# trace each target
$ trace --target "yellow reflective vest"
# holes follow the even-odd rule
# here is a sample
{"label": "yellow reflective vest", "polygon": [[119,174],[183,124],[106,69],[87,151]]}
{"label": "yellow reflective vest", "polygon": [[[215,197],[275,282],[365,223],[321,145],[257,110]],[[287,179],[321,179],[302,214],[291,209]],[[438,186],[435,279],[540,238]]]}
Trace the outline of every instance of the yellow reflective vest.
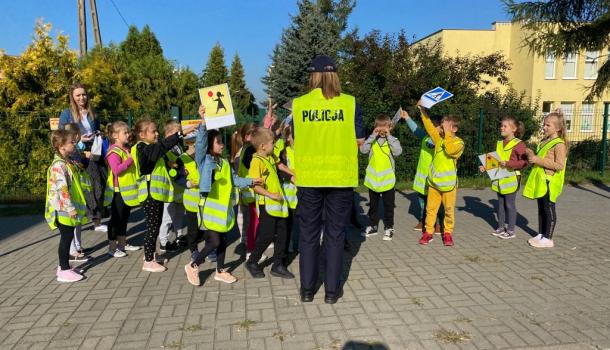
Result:
{"label": "yellow reflective vest", "polygon": [[[519,182],[518,177],[520,174],[520,172],[516,170],[514,175],[504,178],[492,181],[492,190],[501,194],[510,194],[516,192],[519,186]],[[522,141],[518,138],[514,138],[504,145],[503,141],[497,141],[496,151],[502,161],[508,161],[514,147]]]}
{"label": "yellow reflective vest", "polygon": [[[105,189],[103,205],[106,207],[111,205],[114,193],[119,192],[125,204],[132,207],[138,206],[141,203],[138,199],[138,186],[137,182],[136,169],[135,165],[133,165],[128,167],[125,171],[118,175],[118,186],[114,187],[114,176],[111,168],[109,167],[109,173]],[[108,152],[108,154],[113,153],[117,154],[124,163],[128,158],[128,153],[119,147],[113,146]]]}
{"label": "yellow reflective vest", "polygon": [[430,171],[430,167],[432,160],[434,156],[434,148],[429,148],[426,143],[431,139],[428,135],[422,139],[420,147],[420,151],[418,163],[416,173],[413,182],[413,190],[423,195],[427,195],[427,179]]}
{"label": "yellow reflective vest", "polygon": [[[240,203],[247,205],[255,202],[255,194],[251,188],[244,188],[240,190]],[[238,168],[238,176],[244,178],[248,176],[248,168],[245,166],[243,161],[245,152],[248,147],[254,147],[251,145],[244,145],[240,152]]]}
{"label": "yellow reflective vest", "polygon": [[164,157],[160,157],[157,161],[151,173],[147,175],[143,175],[140,173],[137,147],[142,141],[137,142],[131,149],[131,154],[136,166],[136,175],[138,179],[138,200],[142,203],[147,199],[149,194],[154,200],[165,202],[173,202],[173,187],[172,182],[167,170]]}
{"label": "yellow reflective vest", "polygon": [[355,97],[343,93],[331,99],[326,99],[319,87],[304,95],[293,100],[295,168],[298,172],[296,179],[296,187],[358,187],[358,151],[355,130]]}
{"label": "yellow reflective vest", "polygon": [[[556,202],[556,200],[562,192],[565,175],[565,162],[564,165],[564,169],[557,171],[552,175],[547,175],[542,166],[534,165],[529,175],[524,188],[523,196],[527,198],[534,199],[541,198],[546,195],[547,191],[550,191],[549,196],[551,202]],[[564,143],[562,139],[558,137],[548,142],[542,147],[538,144],[537,156],[543,159],[548,151],[557,144]]]}
{"label": "yellow reflective vest", "polygon": [[273,164],[267,159],[256,154],[252,157],[257,158],[263,162],[269,171],[269,175],[264,179],[265,183],[265,189],[272,193],[280,193],[283,198],[279,201],[274,200],[265,196],[257,195],[257,213],[259,210],[258,204],[261,200],[264,203],[265,211],[270,215],[274,217],[285,218],[289,216],[288,207],[288,203],[285,198],[285,195],[279,180],[276,169],[275,164]]}
{"label": "yellow reflective vest", "polygon": [[185,153],[181,156],[183,161],[184,166],[188,173],[187,176],[187,181],[191,183],[192,187],[184,190],[183,199],[183,203],[185,210],[194,213],[198,213],[199,209],[200,194],[199,189],[199,181],[200,177],[197,165],[195,161],[191,156]]}
{"label": "yellow reflective vest", "polygon": [[[47,170],[47,186],[45,206],[45,218],[50,228],[54,231],[57,227],[57,222],[63,225],[73,227],[87,223],[88,219],[86,213],[86,204],[84,192],[81,185],[80,180],[79,170],[74,166],[60,157],[55,155],[51,165]],[[72,185],[69,189],[71,202],[75,208],[77,214],[75,218],[70,217],[68,212],[55,210],[52,206],[49,195],[50,185],[50,174],[52,166],[59,162],[64,163],[69,173],[65,175],[70,179]]]}
{"label": "yellow reflective vest", "polygon": [[207,196],[200,199],[198,219],[200,228],[214,231],[222,233],[228,232],[234,227],[234,212],[233,208],[236,203],[233,187],[230,164],[226,160],[221,158],[221,165],[218,166],[211,189]]}
{"label": "yellow reflective vest", "polygon": [[395,172],[391,160],[391,150],[387,141],[380,146],[377,140],[374,140],[371,149],[372,154],[369,160],[364,181],[364,185],[368,188],[378,193],[387,191],[393,188],[396,182]]}
{"label": "yellow reflective vest", "polygon": [[444,150],[444,139],[442,139],[440,146],[436,147],[434,156],[430,166],[430,172],[428,178],[428,184],[433,187],[442,192],[448,192],[453,190],[457,185],[457,175],[456,160],[448,156]]}
{"label": "yellow reflective vest", "polygon": [[[295,209],[298,203],[297,194],[297,188],[295,184],[290,181],[286,181],[282,183],[282,187],[284,191],[285,197],[288,203],[289,209]],[[285,148],[287,165],[290,170],[296,173],[294,167],[294,149],[290,146],[286,146]]]}

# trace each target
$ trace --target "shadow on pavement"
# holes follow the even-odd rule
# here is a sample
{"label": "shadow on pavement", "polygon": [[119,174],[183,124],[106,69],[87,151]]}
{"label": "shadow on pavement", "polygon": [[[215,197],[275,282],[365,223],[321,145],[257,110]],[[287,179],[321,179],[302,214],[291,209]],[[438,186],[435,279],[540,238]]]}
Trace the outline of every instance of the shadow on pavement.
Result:
{"label": "shadow on pavement", "polygon": [[[490,205],[483,203],[480,198],[471,196],[464,196],[463,198],[465,205],[462,207],[456,206],[456,210],[464,211],[473,215],[486,221],[490,227],[490,232],[497,227],[496,211],[495,207],[499,204],[497,200],[489,200]],[[533,237],[537,235],[536,231],[529,227],[529,223],[528,219],[519,213],[518,209],[516,226]]]}

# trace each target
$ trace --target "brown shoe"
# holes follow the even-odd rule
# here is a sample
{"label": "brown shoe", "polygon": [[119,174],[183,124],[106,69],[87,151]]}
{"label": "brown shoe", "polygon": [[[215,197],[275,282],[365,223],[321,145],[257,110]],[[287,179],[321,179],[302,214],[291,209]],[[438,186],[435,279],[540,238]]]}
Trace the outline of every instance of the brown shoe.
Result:
{"label": "brown shoe", "polygon": [[423,225],[420,221],[413,229],[415,231],[422,231],[423,227]]}
{"label": "brown shoe", "polygon": [[434,233],[438,235],[442,234],[441,233],[441,229],[440,224],[436,224],[435,226]]}
{"label": "brown shoe", "polygon": [[199,269],[197,265],[197,267],[193,267],[190,262],[184,266],[186,274],[189,283],[195,286],[199,286],[200,284],[199,273]]}

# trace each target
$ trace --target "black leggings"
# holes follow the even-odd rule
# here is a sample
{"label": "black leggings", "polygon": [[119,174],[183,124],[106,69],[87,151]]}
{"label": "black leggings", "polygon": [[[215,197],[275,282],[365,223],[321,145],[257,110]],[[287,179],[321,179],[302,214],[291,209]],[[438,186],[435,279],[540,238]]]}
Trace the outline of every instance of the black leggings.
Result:
{"label": "black leggings", "polygon": [[130,214],[131,207],[126,204],[123,199],[121,194],[118,192],[113,193],[113,199],[111,205],[111,217],[109,222],[108,231],[108,240],[113,241],[117,239],[117,235],[118,236],[126,237],[127,226]]}
{"label": "black leggings", "polygon": [[159,233],[163,210],[163,202],[155,200],[150,195],[143,203],[146,225],[146,231],[144,237],[144,249],[145,261],[149,262],[153,261],[156,248],[156,243]]}
{"label": "black leggings", "polygon": [[538,209],[539,232],[544,238],[552,239],[556,224],[557,220],[555,207],[555,203],[551,202],[549,192],[548,190],[544,197],[537,199]]}
{"label": "black leggings", "polygon": [[186,217],[187,233],[186,238],[189,250],[192,254],[198,250],[197,246],[199,241],[200,236],[205,232],[199,229],[197,214],[189,211],[186,211],[185,215]]}
{"label": "black leggings", "polygon": [[70,226],[66,226],[62,224],[57,221],[56,224],[60,233],[60,240],[58,249],[59,265],[62,270],[66,270],[70,269],[69,260],[70,247],[71,243],[74,238],[74,227]]}
{"label": "black leggings", "polygon": [[196,256],[192,264],[196,265],[200,265],[210,253],[216,250],[217,260],[217,270],[219,273],[224,266],[225,255],[226,249],[226,241],[225,237],[226,233],[220,233],[215,231],[207,230],[204,233],[205,244],[201,251]]}
{"label": "black leggings", "polygon": [[393,188],[389,190],[384,192],[376,192],[369,189],[369,201],[370,199],[368,215],[370,220],[370,226],[377,227],[379,223],[379,201],[381,197],[383,203],[384,209],[384,214],[383,218],[384,228],[385,229],[393,228],[394,224],[395,193],[395,189]]}

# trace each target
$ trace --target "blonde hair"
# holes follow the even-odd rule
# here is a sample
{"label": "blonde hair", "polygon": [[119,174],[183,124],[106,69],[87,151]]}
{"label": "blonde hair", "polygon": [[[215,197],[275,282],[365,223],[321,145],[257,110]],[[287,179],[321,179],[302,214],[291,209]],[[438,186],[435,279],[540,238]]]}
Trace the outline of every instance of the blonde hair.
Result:
{"label": "blonde hair", "polygon": [[174,131],[176,129],[180,130],[181,125],[178,121],[171,119],[166,122],[164,126],[164,134],[166,135],[170,132]]}
{"label": "blonde hair", "polygon": [[556,119],[555,126],[558,130],[557,132],[559,137],[563,140],[566,147],[567,149],[567,139],[566,141],[567,133],[567,128],[564,116],[564,114],[561,108],[556,109],[545,116],[545,120],[550,117],[555,117]]}
{"label": "blonde hair", "polygon": [[87,99],[85,107],[88,113],[92,120],[95,120],[95,113],[93,109],[90,105],[86,87],[80,83],[76,83],[69,87],[69,93],[70,109],[73,119],[79,122],[81,121],[81,116],[79,110],[78,105],[74,99],[73,93],[77,89],[81,88],[85,90],[85,94],[87,94]]}
{"label": "blonde hair", "polygon": [[501,121],[506,121],[511,122],[516,129],[514,133],[515,137],[521,139],[523,136],[525,132],[524,123],[520,121],[517,121],[515,117],[509,116],[505,116],[507,117],[503,117]]}
{"label": "blonde hair", "polygon": [[74,132],[63,129],[59,129],[55,130],[51,133],[51,144],[53,149],[56,154],[62,158],[64,158],[59,150],[60,147],[68,143],[73,141]]}
{"label": "blonde hair", "polygon": [[134,128],[134,132],[137,139],[138,140],[140,140],[140,135],[150,124],[155,125],[155,124],[151,119],[146,117],[147,118],[140,119],[136,124]]}
{"label": "blonde hair", "polygon": [[387,126],[390,130],[393,126],[393,124],[390,117],[388,115],[384,114],[381,114],[376,117],[374,127],[376,128],[380,126]]}
{"label": "blonde hair", "polygon": [[109,140],[111,144],[117,143],[116,142],[116,140],[113,135],[117,133],[121,130],[125,130],[129,131],[129,127],[128,124],[122,121],[117,121],[110,124],[108,124],[106,133]]}
{"label": "blonde hair", "polygon": [[331,99],[341,94],[341,86],[339,77],[336,72],[311,72],[309,78],[309,91],[317,88],[321,88],[323,96],[327,99]]}
{"label": "blonde hair", "polygon": [[252,134],[251,139],[251,143],[254,148],[258,151],[261,145],[269,142],[273,142],[275,138],[273,133],[270,129],[264,128],[257,128]]}
{"label": "blonde hair", "polygon": [[231,158],[229,159],[233,160],[235,159],[239,151],[243,146],[243,141],[241,135],[240,129],[234,131],[231,137]]}

